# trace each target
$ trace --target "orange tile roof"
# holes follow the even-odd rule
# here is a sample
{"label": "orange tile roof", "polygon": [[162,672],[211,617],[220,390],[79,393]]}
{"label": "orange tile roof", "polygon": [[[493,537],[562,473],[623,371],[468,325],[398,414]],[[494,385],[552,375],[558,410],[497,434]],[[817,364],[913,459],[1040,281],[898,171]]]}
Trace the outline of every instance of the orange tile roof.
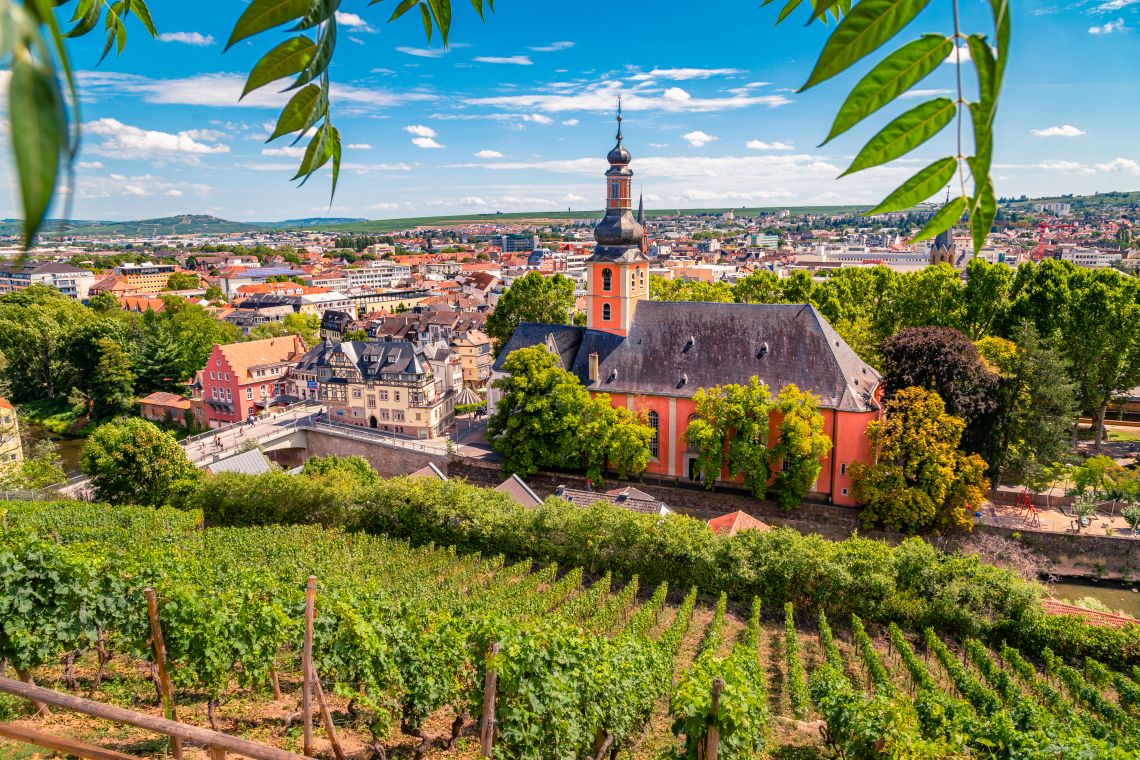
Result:
{"label": "orange tile roof", "polygon": [[0,408],[14,411],[13,405],[5,398],[0,397]]}
{"label": "orange tile roof", "polygon": [[297,361],[305,351],[305,344],[298,335],[285,336],[218,346],[233,370],[242,380],[248,375],[250,367],[290,360]]}
{"label": "orange tile roof", "polygon": [[329,292],[329,288],[321,286],[301,285],[291,281],[289,282],[273,282],[246,284],[237,288],[237,293],[249,295],[255,294],[270,293],[275,294],[285,290],[292,290],[296,295],[298,288],[302,294],[313,294]]}
{"label": "orange tile roof", "polygon": [[714,533],[732,535],[744,530],[758,530],[762,532],[770,530],[768,525],[742,511],[738,511],[720,516],[709,520],[707,524]]}
{"label": "orange tile roof", "polygon": [[147,404],[174,407],[180,409],[189,409],[191,405],[190,400],[180,395],[162,391],[156,391],[143,398],[139,399],[139,404]]}

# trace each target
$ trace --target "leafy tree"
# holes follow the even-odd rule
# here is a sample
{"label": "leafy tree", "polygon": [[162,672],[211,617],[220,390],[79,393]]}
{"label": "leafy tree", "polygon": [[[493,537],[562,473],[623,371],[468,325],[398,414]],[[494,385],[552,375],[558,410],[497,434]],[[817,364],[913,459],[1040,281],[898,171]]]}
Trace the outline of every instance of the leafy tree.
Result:
{"label": "leafy tree", "polygon": [[862,505],[862,519],[867,526],[879,525],[907,532],[935,529],[969,529],[972,525],[969,515],[971,509],[982,503],[988,483],[985,477],[985,462],[977,455],[964,455],[958,448],[965,425],[963,420],[947,413],[945,405],[937,393],[920,387],[900,389],[887,403],[883,419],[869,423],[867,435],[877,453],[874,464],[856,463],[850,467],[854,495]]}
{"label": "leafy tree", "polygon": [[62,459],[58,452],[58,446],[52,441],[45,439],[37,442],[32,448],[31,455],[26,457],[18,464],[0,469],[0,490],[38,490],[63,482],[68,478],[62,466]]}
{"label": "leafy tree", "polygon": [[769,387],[753,375],[746,386],[734,384],[698,390],[694,395],[696,419],[689,423],[685,434],[690,446],[698,452],[695,467],[706,487],[711,489],[720,478],[726,467],[730,477],[743,477],[744,486],[762,499],[767,491],[770,474],[771,455],[769,449],[770,415],[775,406]]}
{"label": "leafy tree", "polygon": [[166,286],[166,290],[190,290],[197,289],[201,284],[197,275],[187,272],[174,272],[169,277]]}
{"label": "leafy tree", "polygon": [[90,391],[96,413],[103,417],[131,411],[135,404],[134,386],[136,378],[131,358],[119,343],[109,338],[102,338],[97,343],[99,358]]}
{"label": "leafy tree", "polygon": [[166,324],[156,323],[146,336],[138,365],[139,389],[146,392],[161,391],[181,393],[185,386],[183,373],[186,365],[182,347],[177,342]]}
{"label": "leafy tree", "polygon": [[655,300],[670,301],[697,301],[730,303],[734,302],[733,288],[725,282],[707,282],[696,280],[667,280],[656,275],[650,275],[650,297]]}
{"label": "leafy tree", "polygon": [[580,441],[578,433],[590,395],[573,374],[561,368],[557,357],[548,352],[544,346],[534,346],[510,352],[502,366],[506,376],[495,381],[495,387],[504,393],[488,422],[488,433],[493,447],[503,458],[503,468],[506,473],[529,475],[547,467],[576,468],[580,463]]}
{"label": "leafy tree", "polygon": [[1077,418],[1075,386],[1069,377],[1069,363],[1059,352],[1040,337],[1031,323],[1025,321],[1016,332],[1016,343],[991,337],[978,342],[980,353],[999,371],[998,404],[984,449],[985,457],[990,465],[989,474],[995,491],[1008,473],[1018,482],[1037,483],[1044,477],[1044,469],[1055,462],[1063,460],[1069,455],[1070,440]]}
{"label": "leafy tree", "polygon": [[98,293],[88,299],[87,306],[98,314],[111,314],[121,311],[121,306],[117,297],[110,293]]}
{"label": "leafy tree", "polygon": [[203,297],[212,304],[221,303],[225,303],[226,299],[224,293],[220,287],[216,285],[210,285],[206,290]]}
{"label": "leafy tree", "polygon": [[76,385],[77,375],[74,365],[68,360],[67,349],[71,335],[82,326],[94,318],[93,312],[50,286],[34,285],[25,289],[0,296],[0,350],[6,358],[5,374],[14,402],[56,397]]}
{"label": "leafy tree", "polygon": [[609,394],[599,394],[589,399],[583,412],[578,446],[581,453],[587,476],[595,483],[602,483],[608,466],[617,472],[620,479],[638,475],[643,472],[651,457],[649,444],[655,432],[626,407],[613,407]]}
{"label": "leafy tree", "polygon": [[802,304],[810,303],[815,283],[810,274],[801,270],[796,270],[780,281],[781,289],[781,302],[785,303]]}
{"label": "leafy tree", "polygon": [[[731,287],[732,296],[734,301],[740,303],[782,303],[783,295],[779,277],[773,272],[762,269],[738,280]],[[660,300],[680,300],[682,299],[662,298]]]}
{"label": "leafy tree", "polygon": [[821,459],[832,449],[832,441],[824,431],[824,420],[819,411],[819,398],[790,384],[782,388],[776,399],[775,412],[779,415],[778,436],[772,448],[772,460],[779,468],[770,487],[780,505],[786,509],[797,507],[810,491],[821,471]]}
{"label": "leafy tree", "polygon": [[176,296],[162,296],[165,307],[160,313],[146,312],[143,317],[147,329],[160,324],[165,326],[181,349],[182,362],[178,378],[187,379],[203,367],[215,344],[226,344],[238,342],[241,337],[241,330],[231,323],[217,320],[203,307]]}
{"label": "leafy tree", "polygon": [[146,420],[139,418],[124,418],[100,426],[89,437],[81,453],[80,468],[91,480],[99,499],[118,504],[122,503],[159,506],[186,489],[196,480],[199,474],[173,436]]}
{"label": "leafy tree", "polygon": [[515,280],[499,299],[486,324],[486,333],[494,339],[496,355],[500,352],[520,323],[527,322],[554,324],[570,324],[575,302],[573,281],[560,273],[548,278],[532,271],[523,277]]}
{"label": "leafy tree", "polygon": [[1009,306],[1009,295],[1014,275],[1012,270],[1004,264],[989,264],[985,259],[975,258],[968,263],[966,270],[966,283],[960,292],[961,308],[958,314],[958,327],[973,340],[978,340],[992,333],[996,325],[1000,324]]}
{"label": "leafy tree", "polygon": [[288,334],[295,334],[300,336],[307,346],[313,346],[319,341],[318,334],[322,318],[314,314],[293,313],[286,315],[283,321],[284,327]]}
{"label": "leafy tree", "polygon": [[981,451],[983,433],[979,431],[986,418],[997,408],[997,376],[983,362],[975,344],[958,330],[942,327],[915,327],[903,329],[882,344],[885,395],[889,398],[904,388],[916,386],[937,392],[950,414],[964,418],[970,427],[969,448],[974,451]]}
{"label": "leafy tree", "polygon": [[365,342],[373,339],[368,334],[366,330],[360,329],[350,330],[343,332],[341,340],[344,342],[349,342],[358,341]]}
{"label": "leafy tree", "polygon": [[1109,269],[1074,274],[1070,281],[1072,295],[1067,318],[1061,327],[1063,349],[1070,361],[1070,373],[1076,385],[1076,394],[1080,410],[1094,419],[1094,449],[1100,452],[1104,439],[1104,421],[1108,405],[1117,394],[1136,385],[1140,380],[1140,291],[1137,281]]}
{"label": "leafy tree", "polygon": [[951,327],[959,323],[959,310],[963,288],[959,273],[949,264],[941,263],[895,279],[896,289],[891,302],[892,322],[901,328],[931,326]]}
{"label": "leafy tree", "polygon": [[1039,334],[1047,339],[1057,333],[1068,320],[1068,311],[1071,295],[1069,282],[1076,269],[1072,264],[1052,259],[1046,259],[1038,263],[1028,262],[1019,266],[1011,284],[1009,315],[1011,324],[1018,325],[1025,321],[1032,323]]}

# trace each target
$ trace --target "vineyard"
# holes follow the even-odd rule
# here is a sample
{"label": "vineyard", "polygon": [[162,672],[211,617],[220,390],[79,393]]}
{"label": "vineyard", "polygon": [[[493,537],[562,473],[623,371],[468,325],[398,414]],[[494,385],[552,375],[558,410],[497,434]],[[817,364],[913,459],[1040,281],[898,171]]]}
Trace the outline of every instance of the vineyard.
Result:
{"label": "vineyard", "polygon": [[[297,751],[303,746],[299,714],[307,578],[316,576],[311,662],[345,754],[351,757],[476,758],[483,727],[498,758],[703,758],[714,743],[720,757],[1136,757],[1140,748],[1140,672],[1118,670],[1094,660],[1067,662],[1047,649],[1031,652],[973,639],[944,638],[931,629],[907,632],[851,618],[830,620],[818,611],[730,604],[727,594],[700,598],[696,589],[640,586],[638,579],[501,559],[312,526],[199,529],[199,513],[76,505],[15,505],[0,517],[0,661],[20,679],[161,715],[161,693],[144,590],[153,587],[179,719]],[[32,706],[0,695],[0,721],[18,720],[140,755],[163,754],[166,744],[125,729],[95,729],[73,714],[35,715]],[[331,756],[332,748],[317,724],[316,753]]]}

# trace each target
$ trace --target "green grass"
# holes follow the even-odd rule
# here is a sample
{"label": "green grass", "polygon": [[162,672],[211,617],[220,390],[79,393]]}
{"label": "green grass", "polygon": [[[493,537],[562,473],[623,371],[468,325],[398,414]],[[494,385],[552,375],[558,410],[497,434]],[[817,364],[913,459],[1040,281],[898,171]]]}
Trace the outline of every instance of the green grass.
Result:
{"label": "green grass", "polygon": [[29,422],[45,429],[55,435],[75,435],[70,429],[81,418],[81,412],[78,408],[71,405],[66,397],[57,397],[53,399],[41,399],[18,405],[18,412],[22,421]]}

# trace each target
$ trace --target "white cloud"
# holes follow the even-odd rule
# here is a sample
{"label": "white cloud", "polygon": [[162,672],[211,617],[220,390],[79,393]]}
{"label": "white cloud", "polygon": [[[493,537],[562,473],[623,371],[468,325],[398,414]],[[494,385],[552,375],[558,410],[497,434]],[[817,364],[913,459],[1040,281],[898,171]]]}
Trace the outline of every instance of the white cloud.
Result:
{"label": "white cloud", "polygon": [[705,79],[718,76],[728,76],[743,73],[740,69],[725,68],[713,69],[689,68],[672,68],[664,69],[656,68],[649,72],[636,74],[629,77],[634,81],[645,81],[655,79],[662,79],[680,81],[699,79]]}
{"label": "white cloud", "polygon": [[1064,137],[1071,138],[1085,135],[1086,132],[1072,125],[1065,124],[1058,126],[1052,126],[1042,129],[1031,129],[1030,134],[1037,137]]}
{"label": "white cloud", "polygon": [[480,197],[474,196],[463,197],[457,202],[461,205],[468,206],[486,206],[488,205],[487,201]]}
{"label": "white cloud", "polygon": [[277,148],[265,148],[261,150],[261,155],[298,158],[302,158],[306,151],[306,147],[294,146],[285,146]]}
{"label": "white cloud", "polygon": [[472,59],[476,62],[488,64],[517,65],[527,66],[534,65],[529,56],[521,55],[515,55],[513,56],[477,56]]}
{"label": "white cloud", "polygon": [[366,210],[391,210],[399,208],[400,204],[392,202],[380,202],[366,207]]}
{"label": "white cloud", "polygon": [[587,200],[584,196],[579,195],[572,193],[562,196],[562,201],[569,203],[583,202]]}
{"label": "white cloud", "polygon": [[104,137],[104,142],[92,149],[105,155],[127,158],[139,158],[181,156],[196,160],[199,155],[223,154],[231,151],[228,145],[202,143],[191,134],[194,130],[180,132],[176,134],[144,129],[123,123],[113,118],[102,118],[85,124],[84,129],[87,133]]}
{"label": "white cloud", "polygon": [[211,35],[204,35],[198,32],[167,32],[158,35],[158,39],[163,42],[170,42],[181,43],[196,46],[209,46],[215,44],[215,38]]}
{"label": "white cloud", "polygon": [[412,143],[419,148],[428,149],[443,149],[445,146],[439,143],[432,137],[416,137],[412,139]]}
{"label": "white cloud", "polygon": [[403,46],[399,46],[394,49],[399,52],[416,57],[429,58],[439,58],[445,55],[450,50],[446,48],[418,48]]}
{"label": "white cloud", "polygon": [[1125,25],[1123,18],[1119,18],[1115,21],[1111,21],[1099,26],[1093,26],[1088,28],[1089,33],[1095,35],[1105,35],[1117,32],[1126,31],[1129,29]]}
{"label": "white cloud", "polygon": [[535,123],[547,125],[552,124],[554,120],[550,117],[543,114],[532,114],[528,115],[524,115],[524,121],[530,121]]}
{"label": "white cloud", "polygon": [[369,32],[376,31],[363,18],[356,14],[338,11],[335,11],[335,19],[337,23],[343,26],[348,27],[357,32]]}
{"label": "white cloud", "polygon": [[957,47],[956,51],[953,49],[944,62],[948,64],[957,64],[959,61],[964,64],[971,61],[971,54],[969,48],[965,43]]}
{"label": "white cloud", "polygon": [[661,94],[665,100],[673,102],[682,103],[691,100],[692,96],[686,91],[679,87],[669,87]]}
{"label": "white cloud", "polygon": [[437,132],[433,129],[424,125],[409,125],[404,127],[404,131],[416,136],[431,138],[437,136]]}
{"label": "white cloud", "polygon": [[373,146],[367,143],[351,143],[347,145],[347,148],[355,150],[371,150]]}
{"label": "white cloud", "polygon": [[681,195],[681,199],[700,202],[709,201],[749,201],[782,199],[793,197],[793,193],[786,191],[728,191],[722,192],[699,189],[687,189]]}
{"label": "white cloud", "polygon": [[768,142],[753,139],[746,142],[746,147],[753,150],[776,150],[780,151],[787,150],[794,150],[794,146],[790,143],[778,141]]}
{"label": "white cloud", "polygon": [[682,138],[695,147],[701,147],[719,138],[708,134],[700,130],[696,130],[682,135]]}
{"label": "white cloud", "polygon": [[1094,7],[1092,12],[1100,12],[1105,13],[1117,11],[1140,2],[1140,0],[1108,0]]}
{"label": "white cloud", "polygon": [[668,144],[652,142],[648,143],[648,147],[660,149],[668,147]]}
{"label": "white cloud", "polygon": [[537,46],[529,47],[529,50],[536,52],[555,52],[568,49],[574,47],[575,43],[570,41],[559,41],[543,46]]}
{"label": "white cloud", "polygon": [[94,161],[92,162],[79,162],[76,164],[77,168],[82,169],[100,169],[104,168],[104,164],[98,161]]}
{"label": "white cloud", "polygon": [[[291,96],[288,92],[280,93],[269,87],[260,89],[239,100],[246,79],[244,75],[221,73],[208,73],[185,78],[164,80],[123,73],[95,71],[79,71],[78,75],[84,91],[89,94],[111,96],[127,93],[141,95],[144,101],[151,103],[219,107],[235,107],[281,109]],[[437,96],[421,92],[399,93],[368,87],[359,87],[334,83],[329,96],[334,104],[355,109],[383,109],[412,102],[437,100]]]}
{"label": "white cloud", "polygon": [[226,132],[210,129],[191,129],[180,133],[195,140],[210,141],[216,141],[228,138],[229,136]]}
{"label": "white cloud", "polygon": [[184,193],[180,190],[172,188],[168,190],[163,194],[169,197],[182,197]]}
{"label": "white cloud", "polygon": [[932,97],[948,95],[953,92],[948,89],[914,89],[903,92],[899,97],[901,99],[910,99]]}
{"label": "white cloud", "polygon": [[579,120],[574,118],[565,120],[561,123],[566,126],[575,126],[579,124]]}
{"label": "white cloud", "polygon": [[1095,165],[1096,170],[1107,172],[1126,172],[1140,176],[1140,164],[1135,160],[1119,157],[1108,163],[1100,163]]}
{"label": "white cloud", "polygon": [[577,89],[558,92],[540,92],[517,95],[507,95],[466,99],[465,104],[515,109],[528,108],[555,113],[570,111],[587,111],[609,113],[614,110],[618,95],[623,95],[623,109],[630,112],[658,110],[671,113],[694,112],[708,112],[739,109],[757,105],[777,107],[791,102],[783,95],[733,95],[712,97],[681,97],[674,91],[668,98],[663,91],[642,90],[632,91],[623,88],[623,82],[616,80],[606,80]]}
{"label": "white cloud", "polygon": [[477,151],[474,155],[479,158],[490,159],[494,159],[503,158],[504,156],[501,152],[489,149]]}

